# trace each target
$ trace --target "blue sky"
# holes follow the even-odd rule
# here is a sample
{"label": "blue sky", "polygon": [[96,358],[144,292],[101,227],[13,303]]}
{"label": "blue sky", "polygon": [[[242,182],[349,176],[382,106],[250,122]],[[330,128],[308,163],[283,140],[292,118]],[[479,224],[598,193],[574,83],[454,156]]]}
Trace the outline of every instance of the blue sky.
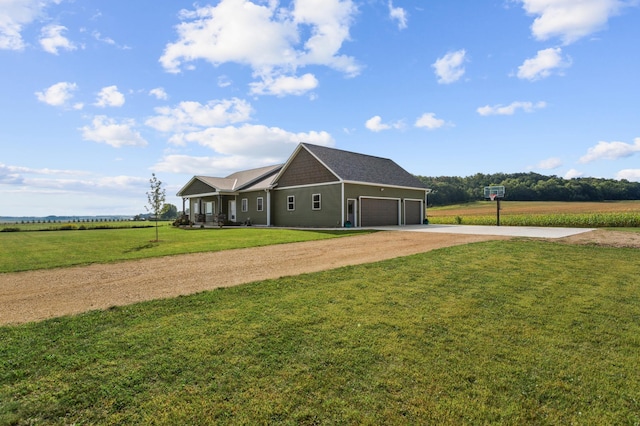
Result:
{"label": "blue sky", "polygon": [[412,174],[431,176],[466,176],[481,172],[534,172],[565,177],[598,177],[640,181],[640,2],[636,0],[224,0],[198,3],[140,0],[130,2],[107,0],[0,0],[0,106],[2,113],[0,132],[0,216],[135,214],[144,211],[152,172],[164,183],[168,201],[182,209],[182,201],[174,195],[194,175],[225,176],[235,171],[283,162],[301,141],[393,159]]}

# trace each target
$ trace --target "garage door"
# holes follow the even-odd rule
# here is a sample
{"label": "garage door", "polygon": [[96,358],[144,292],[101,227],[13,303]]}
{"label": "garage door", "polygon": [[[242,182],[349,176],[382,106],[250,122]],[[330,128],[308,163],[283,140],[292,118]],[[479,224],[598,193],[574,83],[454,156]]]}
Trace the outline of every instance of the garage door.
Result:
{"label": "garage door", "polygon": [[399,211],[398,206],[400,200],[388,199],[361,198],[361,226],[377,226],[398,225],[399,221],[398,219]]}
{"label": "garage door", "polygon": [[404,206],[405,204],[405,224],[409,225],[416,224],[421,224],[421,201],[412,201],[406,200]]}

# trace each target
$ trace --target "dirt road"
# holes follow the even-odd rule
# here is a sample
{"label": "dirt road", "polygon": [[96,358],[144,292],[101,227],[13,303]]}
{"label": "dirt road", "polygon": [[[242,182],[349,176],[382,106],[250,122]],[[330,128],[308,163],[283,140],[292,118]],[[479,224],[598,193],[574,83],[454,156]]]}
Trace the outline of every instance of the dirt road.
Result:
{"label": "dirt road", "polygon": [[[423,252],[439,248],[473,242],[509,238],[500,236],[388,231],[371,234],[333,239],[209,253],[192,254],[87,266],[4,274],[0,274],[0,325],[22,323],[156,299],[167,298],[256,281],[330,269],[342,266],[366,263]],[[569,237],[552,240],[565,243],[640,248],[640,233],[620,232],[598,230]]]}
{"label": "dirt road", "polygon": [[493,236],[414,233],[410,232],[379,232],[371,234],[324,240],[218,252],[182,255],[115,263],[4,274],[0,274],[0,325],[22,323],[156,299],[167,298],[256,281],[330,269],[342,266],[366,263],[423,252],[443,247],[501,238]]}

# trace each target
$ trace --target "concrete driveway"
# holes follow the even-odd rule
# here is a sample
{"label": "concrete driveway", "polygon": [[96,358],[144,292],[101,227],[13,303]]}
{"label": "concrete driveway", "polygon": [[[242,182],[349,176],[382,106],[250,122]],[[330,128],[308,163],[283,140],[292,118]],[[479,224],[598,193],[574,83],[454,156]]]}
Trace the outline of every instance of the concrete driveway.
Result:
{"label": "concrete driveway", "polygon": [[400,226],[374,227],[371,229],[416,232],[446,233],[455,234],[489,235],[522,237],[545,238],[561,238],[570,236],[595,230],[594,228],[572,228],[550,227],[491,226],[460,225],[414,225]]}

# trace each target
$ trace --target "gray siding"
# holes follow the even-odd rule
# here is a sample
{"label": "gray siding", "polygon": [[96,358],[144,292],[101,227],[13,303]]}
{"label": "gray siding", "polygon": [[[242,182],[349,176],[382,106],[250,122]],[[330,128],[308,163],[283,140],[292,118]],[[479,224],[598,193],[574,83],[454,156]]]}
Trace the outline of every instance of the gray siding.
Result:
{"label": "gray siding", "polygon": [[215,188],[212,187],[199,180],[196,179],[190,186],[183,191],[181,195],[185,197],[196,194],[203,194],[215,192]]}
{"label": "gray siding", "polygon": [[[237,196],[237,222],[243,223],[250,218],[252,225],[267,225],[267,202],[268,194],[264,191],[256,191],[254,192],[250,192],[242,193]],[[242,199],[248,199],[248,212],[242,212]],[[260,196],[263,200],[263,211],[257,211],[258,199]]]}
{"label": "gray siding", "polygon": [[[303,227],[337,227],[341,226],[341,214],[342,210],[341,199],[341,184],[329,184],[309,187],[297,188],[288,188],[280,190],[276,190],[272,192],[272,221],[274,226]],[[321,194],[321,210],[312,210],[312,194]],[[295,211],[287,211],[287,198],[292,195],[295,196]]]}

